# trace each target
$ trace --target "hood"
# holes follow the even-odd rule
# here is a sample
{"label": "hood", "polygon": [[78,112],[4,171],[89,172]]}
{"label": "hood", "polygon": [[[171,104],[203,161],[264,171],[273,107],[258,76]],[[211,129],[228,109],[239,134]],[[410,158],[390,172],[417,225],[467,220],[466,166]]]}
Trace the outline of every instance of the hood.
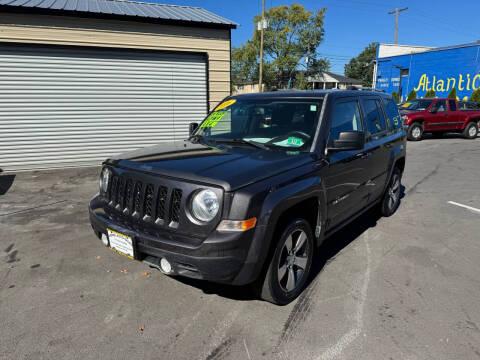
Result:
{"label": "hood", "polygon": [[313,161],[315,156],[311,153],[307,153],[266,150],[228,144],[219,144],[215,146],[210,146],[198,143],[193,143],[187,140],[181,140],[157,145],[122,154],[112,159],[107,160],[107,163],[124,168],[132,169],[168,177],[221,186],[228,192]]}
{"label": "hood", "polygon": [[399,111],[401,115],[410,114],[418,112],[417,110],[400,109],[399,109]]}

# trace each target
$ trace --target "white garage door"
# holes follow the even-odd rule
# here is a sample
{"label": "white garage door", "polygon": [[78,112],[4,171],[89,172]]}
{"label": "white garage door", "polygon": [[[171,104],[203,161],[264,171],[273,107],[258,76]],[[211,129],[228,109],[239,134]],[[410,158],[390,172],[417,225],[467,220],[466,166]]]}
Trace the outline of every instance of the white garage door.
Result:
{"label": "white garage door", "polygon": [[206,58],[200,54],[178,54],[78,48],[0,45],[0,170],[14,170],[98,164],[108,156],[174,139],[184,139],[188,134],[188,122],[202,120],[207,111],[207,91]]}

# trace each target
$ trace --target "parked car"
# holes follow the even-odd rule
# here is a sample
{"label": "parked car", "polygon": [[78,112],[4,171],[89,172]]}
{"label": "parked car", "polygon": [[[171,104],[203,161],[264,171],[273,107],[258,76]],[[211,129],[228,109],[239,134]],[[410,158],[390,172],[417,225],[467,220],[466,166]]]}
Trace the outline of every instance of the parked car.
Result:
{"label": "parked car", "polygon": [[252,284],[262,299],[278,304],[287,304],[300,294],[309,276],[315,247],[361,214],[376,206],[384,216],[393,215],[400,203],[402,173],[405,167],[406,136],[396,104],[389,95],[374,92],[336,91],[299,91],[240,95],[227,98],[200,124],[190,124],[191,136],[186,140],[160,144],[122,155],[104,162],[100,178],[100,192],[90,202],[89,209],[91,224],[96,235],[111,249],[130,258],[143,261],[167,274],[238,285]]}
{"label": "parked car", "polygon": [[399,109],[404,123],[408,128],[407,132],[409,140],[417,141],[421,140],[424,133],[432,133],[434,137],[439,137],[448,132],[462,133],[465,138],[469,139],[473,139],[477,137],[480,120],[480,109],[476,108],[473,102],[458,102],[453,99],[420,99],[412,100],[406,103]]}

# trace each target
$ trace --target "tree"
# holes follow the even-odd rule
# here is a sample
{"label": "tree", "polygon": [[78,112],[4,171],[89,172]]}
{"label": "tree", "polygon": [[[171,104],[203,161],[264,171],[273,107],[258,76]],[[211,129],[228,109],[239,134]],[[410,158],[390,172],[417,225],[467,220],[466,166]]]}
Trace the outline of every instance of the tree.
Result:
{"label": "tree", "polygon": [[[296,72],[301,69],[318,72],[329,70],[329,62],[318,54],[317,49],[324,37],[324,24],[325,8],[314,11],[306,11],[302,5],[294,3],[290,6],[280,6],[271,8],[264,13],[268,26],[264,31],[264,57],[263,80],[267,88],[283,88],[295,80]],[[252,39],[243,44],[239,48],[235,48],[232,53],[232,76],[235,82],[258,81],[260,33],[256,28]],[[261,21],[261,14],[254,17],[255,24]]]}
{"label": "tree", "polygon": [[311,88],[311,85],[309,84],[305,75],[304,72],[297,72],[296,76],[295,77],[295,88],[301,90],[306,90]]}
{"label": "tree", "polygon": [[478,88],[474,91],[473,91],[470,97],[470,101],[479,102],[480,102],[480,88]]}
{"label": "tree", "polygon": [[258,74],[259,68],[257,59],[259,50],[259,48],[255,42],[251,40],[249,40],[239,48],[234,47],[232,50],[232,79],[234,84],[258,82]]}
{"label": "tree", "polygon": [[454,86],[448,95],[448,98],[453,99],[457,99],[457,94],[456,89]]}
{"label": "tree", "polygon": [[409,94],[408,93],[407,101],[410,100],[412,100],[417,99],[417,95],[415,91],[413,90],[411,90]]}
{"label": "tree", "polygon": [[353,58],[346,64],[344,68],[345,76],[356,79],[361,80],[364,86],[371,86],[373,77],[374,61],[376,57],[376,53],[378,44],[377,42],[373,42],[368,45],[358,56]]}
{"label": "tree", "polygon": [[431,90],[428,90],[425,95],[424,97],[427,98],[435,98],[436,93],[435,92],[432,88]]}
{"label": "tree", "polygon": [[395,91],[393,91],[391,95],[392,95],[393,98],[396,103],[399,103],[399,96],[397,92]]}

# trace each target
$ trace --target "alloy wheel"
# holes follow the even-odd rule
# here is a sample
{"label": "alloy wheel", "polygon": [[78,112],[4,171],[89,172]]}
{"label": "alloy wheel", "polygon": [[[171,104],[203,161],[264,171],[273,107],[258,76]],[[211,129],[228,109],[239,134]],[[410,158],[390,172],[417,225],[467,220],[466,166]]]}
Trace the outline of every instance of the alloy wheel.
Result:
{"label": "alloy wheel", "polygon": [[281,288],[285,291],[290,292],[296,289],[305,273],[305,269],[307,265],[310,249],[307,240],[307,235],[302,229],[297,229],[288,236],[285,242],[279,259],[278,270],[278,281]]}
{"label": "alloy wheel", "polygon": [[390,210],[393,210],[397,204],[399,200],[400,196],[400,177],[398,174],[394,174],[392,180],[388,189],[388,200],[387,204]]}
{"label": "alloy wheel", "polygon": [[476,127],[472,125],[472,127],[471,125],[468,131],[469,133],[470,138],[471,137],[475,137],[477,135],[477,131]]}
{"label": "alloy wheel", "polygon": [[415,126],[412,130],[412,136],[416,139],[420,138],[421,134],[421,130],[419,126]]}

